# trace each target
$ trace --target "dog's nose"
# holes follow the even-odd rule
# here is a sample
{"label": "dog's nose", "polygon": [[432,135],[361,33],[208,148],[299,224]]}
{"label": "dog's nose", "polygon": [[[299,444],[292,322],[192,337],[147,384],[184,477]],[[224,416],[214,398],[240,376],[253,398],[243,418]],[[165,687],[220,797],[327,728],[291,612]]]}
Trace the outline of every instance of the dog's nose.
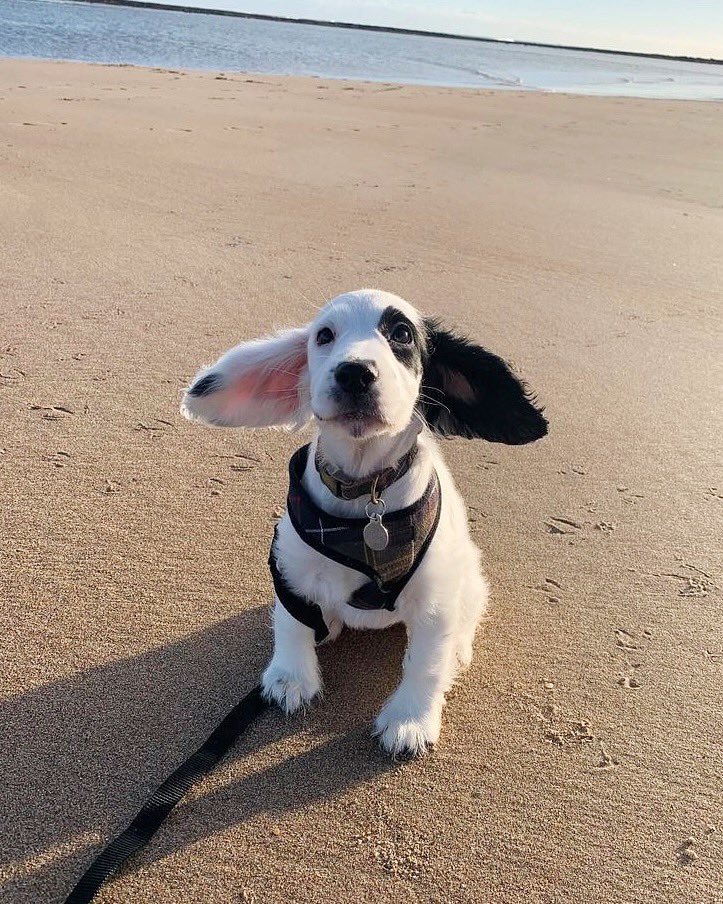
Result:
{"label": "dog's nose", "polygon": [[372,361],[354,361],[339,364],[335,371],[335,379],[340,388],[351,394],[358,394],[368,391],[369,387],[377,380],[378,370]]}

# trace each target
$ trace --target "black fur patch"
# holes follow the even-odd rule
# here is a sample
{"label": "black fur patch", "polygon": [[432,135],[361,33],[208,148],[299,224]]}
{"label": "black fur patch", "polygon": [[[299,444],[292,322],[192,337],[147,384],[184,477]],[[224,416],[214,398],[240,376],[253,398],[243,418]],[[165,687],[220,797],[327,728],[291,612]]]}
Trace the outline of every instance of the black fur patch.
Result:
{"label": "black fur patch", "polygon": [[515,376],[503,360],[470,340],[443,329],[437,320],[424,320],[427,331],[427,356],[424,368],[419,406],[431,428],[442,435],[484,439],[509,444],[526,444],[547,435],[548,425],[542,409],[522,381]]}
{"label": "black fur patch", "polygon": [[[396,358],[413,371],[419,373],[422,369],[423,357],[425,346],[425,340],[413,322],[394,306],[389,306],[383,311],[378,324],[378,330],[387,340]],[[412,344],[403,344],[395,342],[391,339],[393,329],[401,323],[408,327],[412,336]]]}
{"label": "black fur patch", "polygon": [[189,395],[200,397],[209,395],[221,388],[222,380],[218,374],[210,373],[200,378],[197,382],[193,384],[188,391]]}

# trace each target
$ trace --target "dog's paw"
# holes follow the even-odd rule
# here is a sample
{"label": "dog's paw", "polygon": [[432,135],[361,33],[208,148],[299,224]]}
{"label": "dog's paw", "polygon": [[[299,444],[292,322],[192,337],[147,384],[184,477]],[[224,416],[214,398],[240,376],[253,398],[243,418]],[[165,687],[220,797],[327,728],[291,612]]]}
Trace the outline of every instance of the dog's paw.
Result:
{"label": "dog's paw", "polygon": [[272,661],[262,676],[262,691],[265,698],[277,704],[287,714],[291,714],[309,705],[313,699],[321,690],[321,683],[318,671],[309,670],[305,673],[293,671],[277,664]]}
{"label": "dog's paw", "polygon": [[414,712],[403,706],[393,696],[385,705],[375,721],[374,734],[378,736],[381,747],[394,758],[406,756],[422,756],[438,741],[441,728],[441,704],[432,706],[421,712]]}

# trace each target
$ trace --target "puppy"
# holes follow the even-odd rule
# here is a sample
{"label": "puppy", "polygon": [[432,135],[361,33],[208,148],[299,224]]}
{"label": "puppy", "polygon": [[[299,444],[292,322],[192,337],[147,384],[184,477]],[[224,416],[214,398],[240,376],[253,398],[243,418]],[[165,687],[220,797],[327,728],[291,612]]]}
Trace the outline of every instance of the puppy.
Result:
{"label": "puppy", "polygon": [[270,561],[276,592],[273,618],[274,652],[262,680],[264,694],[289,714],[310,703],[322,687],[315,642],[335,639],[345,625],[357,629],[381,629],[402,621],[409,636],[401,682],[376,717],[375,732],[383,748],[394,756],[422,754],[438,740],[445,697],[459,669],[470,665],[476,628],[487,607],[488,585],[480,570],[480,553],[470,537],[465,506],[438,448],[435,434],[522,445],[545,436],[548,423],[524,386],[501,359],[468,339],[457,337],[395,295],[374,289],[346,293],[329,302],[309,325],[236,346],[198,374],[183,396],[182,411],[186,417],[215,426],[300,428],[313,422],[313,440],[292,458],[288,509],[277,526]]}

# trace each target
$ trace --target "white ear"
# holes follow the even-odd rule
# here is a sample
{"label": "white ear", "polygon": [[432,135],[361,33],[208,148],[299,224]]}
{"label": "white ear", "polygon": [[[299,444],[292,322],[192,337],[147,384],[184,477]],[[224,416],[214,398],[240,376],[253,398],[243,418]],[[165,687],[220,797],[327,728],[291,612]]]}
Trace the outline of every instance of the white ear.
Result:
{"label": "white ear", "polygon": [[307,351],[308,327],[284,331],[274,336],[240,344],[224,354],[215,365],[202,369],[184,394],[180,412],[188,418],[216,426],[239,427],[276,427],[299,428],[311,417],[308,384]]}

